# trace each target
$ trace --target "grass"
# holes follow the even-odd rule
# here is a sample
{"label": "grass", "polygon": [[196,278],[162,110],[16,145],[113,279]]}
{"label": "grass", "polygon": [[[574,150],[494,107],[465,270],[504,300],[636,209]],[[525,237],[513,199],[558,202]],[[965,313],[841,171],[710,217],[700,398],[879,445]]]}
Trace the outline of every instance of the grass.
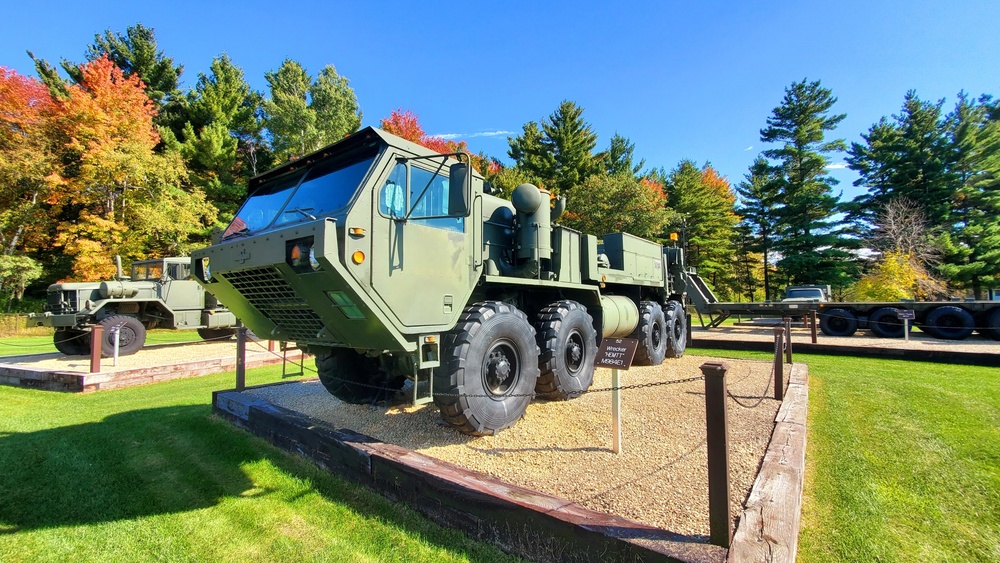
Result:
{"label": "grass", "polygon": [[[0,386],[0,549],[0,561],[211,560],[299,561],[304,560],[363,561],[502,561],[512,559],[491,546],[469,540],[462,533],[437,526],[414,511],[321,470],[310,463],[280,451],[211,414],[210,391],[232,387],[233,372],[85,395],[49,392]],[[248,385],[280,380],[280,366],[248,370]]]}
{"label": "grass", "polygon": [[[38,336],[0,337],[0,357],[44,353],[53,353],[57,351],[53,344],[52,333],[51,329],[46,329],[46,334]],[[195,330],[189,330],[154,329],[147,333],[146,345],[151,345],[181,342],[200,341],[201,339]]]}
{"label": "grass", "polygon": [[[996,538],[1000,532],[1000,369],[888,360],[874,360],[799,354],[795,359],[809,365],[810,395],[805,493],[798,557],[802,561],[999,561],[1000,553]],[[697,349],[694,353],[725,357],[771,358],[769,354]]]}

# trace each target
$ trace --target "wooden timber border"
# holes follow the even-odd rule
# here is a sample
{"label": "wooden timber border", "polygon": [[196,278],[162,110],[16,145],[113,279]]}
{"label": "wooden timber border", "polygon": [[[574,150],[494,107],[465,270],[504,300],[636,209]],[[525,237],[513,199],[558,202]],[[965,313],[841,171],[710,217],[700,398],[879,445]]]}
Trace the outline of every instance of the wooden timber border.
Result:
{"label": "wooden timber border", "polygon": [[728,555],[728,561],[732,563],[753,562],[795,562],[800,524],[805,462],[807,413],[808,409],[808,370],[804,364],[797,363],[792,365],[785,394],[775,418],[775,426],[765,455],[738,523]]}
{"label": "wooden timber border", "polygon": [[770,443],[729,550],[706,543],[707,538],[681,535],[614,515],[594,511],[563,499],[507,483],[495,478],[348,430],[334,428],[325,422],[233,390],[213,392],[213,411],[222,417],[288,451],[304,456],[324,468],[370,487],[393,500],[402,501],[444,526],[460,529],[471,536],[535,561],[675,561],[692,562],[795,561],[803,484],[808,368],[794,363]]}
{"label": "wooden timber border", "polygon": [[[49,353],[0,358],[0,384],[21,387],[46,390],[72,392],[91,392],[200,376],[236,370],[236,355],[162,365],[114,371],[105,371],[93,373],[64,370],[50,370],[30,367],[31,360],[47,359],[60,354]],[[279,364],[283,361],[282,355],[264,351],[248,354],[246,364],[248,368]],[[288,362],[298,364],[301,351],[289,349],[287,357]],[[105,358],[104,362],[110,363],[111,359]]]}

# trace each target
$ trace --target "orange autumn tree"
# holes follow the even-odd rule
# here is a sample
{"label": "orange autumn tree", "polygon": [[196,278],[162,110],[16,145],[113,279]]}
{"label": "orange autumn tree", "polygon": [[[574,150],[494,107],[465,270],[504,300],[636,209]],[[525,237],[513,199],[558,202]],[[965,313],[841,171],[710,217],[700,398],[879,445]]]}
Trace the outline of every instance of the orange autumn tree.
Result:
{"label": "orange autumn tree", "polygon": [[38,202],[45,198],[46,178],[51,173],[52,155],[49,149],[45,130],[54,108],[47,87],[39,80],[19,75],[11,69],[0,67],[0,254],[9,255],[22,252],[47,237],[34,236],[48,221]]}
{"label": "orange autumn tree", "polygon": [[61,164],[54,173],[55,188],[49,192],[48,202],[53,217],[60,219],[54,243],[72,259],[72,279],[91,280],[106,278],[114,273],[110,256],[117,253],[130,258],[185,253],[192,244],[192,236],[204,230],[214,219],[215,211],[198,189],[182,189],[183,165],[178,155],[153,152],[160,138],[153,122],[157,110],[145,93],[142,81],[135,75],[128,77],[106,56],[80,66],[82,80],[68,87],[66,97],[58,102],[50,133]]}
{"label": "orange autumn tree", "polygon": [[[387,132],[423,146],[439,153],[445,154],[468,151],[468,147],[465,141],[455,141],[436,136],[427,135],[419,122],[419,117],[410,110],[403,111],[401,107],[390,113],[389,117],[380,119],[380,128]],[[474,168],[489,177],[502,171],[502,167],[499,162],[482,154],[470,154]]]}

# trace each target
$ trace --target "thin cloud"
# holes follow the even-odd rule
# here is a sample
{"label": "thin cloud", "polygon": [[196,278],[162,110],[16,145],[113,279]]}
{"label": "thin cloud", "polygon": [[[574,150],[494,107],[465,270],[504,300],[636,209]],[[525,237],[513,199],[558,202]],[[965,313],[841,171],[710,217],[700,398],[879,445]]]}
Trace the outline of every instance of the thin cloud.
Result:
{"label": "thin cloud", "polygon": [[487,137],[504,136],[514,134],[514,131],[502,130],[494,130],[490,131],[484,131],[473,133],[448,133],[433,135],[434,136],[448,140],[460,138],[468,138]]}
{"label": "thin cloud", "polygon": [[744,151],[745,152],[749,151],[753,149],[753,145],[752,145],[745,148]]}
{"label": "thin cloud", "polygon": [[829,170],[835,170],[846,169],[848,165],[844,162],[839,162],[835,163],[831,163],[827,165],[826,164],[826,169]]}

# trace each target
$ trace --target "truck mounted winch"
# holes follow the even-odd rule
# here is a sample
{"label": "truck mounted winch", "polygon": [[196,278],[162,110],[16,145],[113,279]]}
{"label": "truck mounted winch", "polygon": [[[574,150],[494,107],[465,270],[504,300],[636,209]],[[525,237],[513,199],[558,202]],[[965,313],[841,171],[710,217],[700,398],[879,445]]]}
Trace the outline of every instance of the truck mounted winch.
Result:
{"label": "truck mounted winch", "polygon": [[217,244],[192,254],[194,276],[260,337],[295,342],[315,356],[319,379],[330,393],[348,403],[371,403],[404,392],[413,403],[435,402],[446,422],[468,435],[491,435],[520,420],[533,396],[551,400],[572,399],[592,386],[596,351],[601,338],[630,337],[639,340],[634,364],[651,366],[684,354],[687,338],[684,296],[686,285],[683,251],[624,233],[605,234],[601,239],[557,224],[567,201],[528,183],[515,188],[509,200],[495,196],[464,153],[443,155],[375,128],[367,128],[340,141],[251,179],[248,197]]}

